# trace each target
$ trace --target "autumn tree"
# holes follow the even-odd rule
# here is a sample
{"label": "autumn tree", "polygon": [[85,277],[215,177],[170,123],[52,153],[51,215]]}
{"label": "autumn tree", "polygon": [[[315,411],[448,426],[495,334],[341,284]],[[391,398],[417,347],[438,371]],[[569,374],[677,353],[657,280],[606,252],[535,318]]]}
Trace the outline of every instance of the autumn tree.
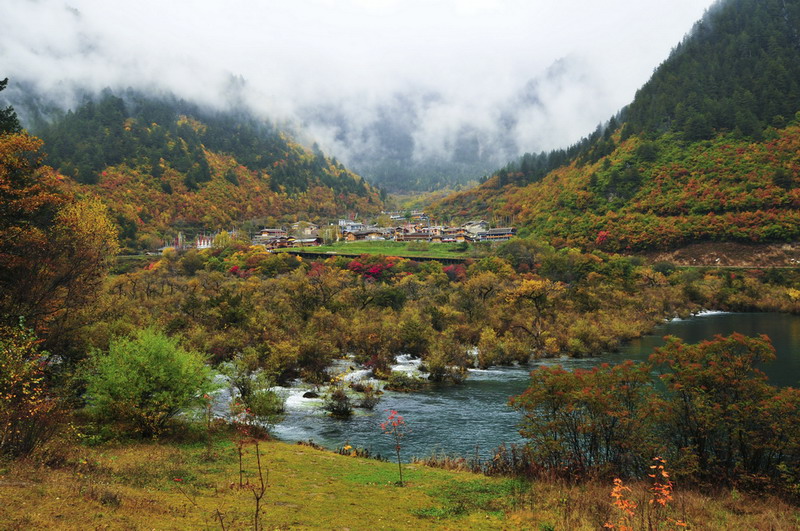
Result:
{"label": "autumn tree", "polygon": [[455,307],[464,313],[471,322],[486,318],[489,308],[493,306],[493,301],[502,290],[504,286],[503,279],[492,271],[477,271],[465,282],[459,285],[454,293],[453,302]]}
{"label": "autumn tree", "polygon": [[512,399],[511,404],[525,415],[519,432],[530,440],[530,447],[537,461],[554,471],[582,474],[593,472],[638,473],[657,450],[651,410],[648,404],[653,398],[654,390],[650,377],[650,365],[627,362],[614,366],[606,364],[587,370],[580,369],[569,371],[559,366],[538,368],[531,373],[531,385],[523,394]]}
{"label": "autumn tree", "polygon": [[116,227],[109,220],[105,208],[98,200],[88,199],[77,201],[58,190],[58,175],[51,169],[42,165],[41,140],[23,133],[0,134],[0,320],[11,326],[23,316],[46,341],[49,348],[64,340],[63,334],[78,323],[67,324],[75,317],[75,310],[87,304],[96,294],[103,278],[118,250]]}
{"label": "autumn tree", "polygon": [[236,231],[233,234],[226,231],[222,231],[215,236],[212,243],[212,247],[215,249],[225,249],[233,247],[237,245],[249,245],[250,242],[246,239],[246,234]]}
{"label": "autumn tree", "polygon": [[509,291],[506,297],[513,313],[509,318],[510,328],[523,331],[530,339],[535,349],[543,351],[550,347],[549,336],[549,329],[556,314],[555,309],[556,303],[564,290],[563,284],[546,279],[536,277],[524,279],[515,289]]}
{"label": "autumn tree", "polygon": [[774,360],[775,352],[767,336],[747,337],[740,334],[735,334],[690,346],[675,338],[668,338],[667,345],[655,351],[650,360],[667,368],[661,378],[667,386],[667,398],[661,409],[665,415],[664,422],[671,441],[678,453],[677,460],[683,469],[704,478],[734,477],[743,474],[757,474],[774,475],[782,463],[797,467],[799,457],[797,440],[800,417],[800,397],[797,390],[791,388],[780,390],[767,383],[767,377],[756,365]]}
{"label": "autumn tree", "polygon": [[53,174],[39,170],[42,156],[40,140],[25,134],[0,134],[0,289],[0,312],[7,324],[14,324],[21,315],[26,315],[27,309],[39,301],[27,301],[28,283],[32,280],[31,269],[44,255],[49,242],[49,231],[53,227],[56,215],[66,202],[66,198],[56,191],[56,181]]}
{"label": "autumn tree", "polygon": [[393,220],[388,215],[384,214],[382,214],[376,218],[375,224],[379,227],[389,227],[393,226]]}
{"label": "autumn tree", "polygon": [[278,280],[278,285],[281,289],[294,294],[287,302],[295,314],[304,321],[308,320],[318,308],[336,309],[338,295],[351,283],[352,274],[348,271],[327,267],[320,263],[316,263],[308,270],[301,268]]}
{"label": "autumn tree", "polygon": [[20,324],[16,326],[0,325],[0,456],[10,456],[15,457],[29,454],[54,434],[57,428],[56,415],[59,409],[56,401],[50,395],[44,384],[44,373],[43,368],[47,360],[47,354],[40,351],[39,342],[32,332]]}

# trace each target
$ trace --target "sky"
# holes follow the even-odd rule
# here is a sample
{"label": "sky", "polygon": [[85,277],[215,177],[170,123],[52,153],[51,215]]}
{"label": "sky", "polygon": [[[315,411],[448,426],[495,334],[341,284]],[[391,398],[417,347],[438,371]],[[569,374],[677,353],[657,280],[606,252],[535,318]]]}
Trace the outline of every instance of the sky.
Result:
{"label": "sky", "polygon": [[270,120],[295,124],[306,136],[346,162],[359,150],[371,149],[370,127],[390,114],[406,124],[416,157],[446,153],[465,129],[476,131],[485,151],[496,150],[500,158],[531,151],[564,147],[580,139],[632,100],[636,91],[714,1],[710,0],[560,0],[182,0],[3,0],[0,10],[0,78],[28,80],[69,108],[75,86],[98,90],[108,87],[173,92],[187,99],[220,107],[239,101]]}

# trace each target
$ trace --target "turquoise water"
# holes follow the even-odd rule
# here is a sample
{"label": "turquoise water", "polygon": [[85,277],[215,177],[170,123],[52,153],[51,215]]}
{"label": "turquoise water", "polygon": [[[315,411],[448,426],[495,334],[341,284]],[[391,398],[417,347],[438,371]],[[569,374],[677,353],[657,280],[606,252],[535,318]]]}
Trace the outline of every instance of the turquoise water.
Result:
{"label": "turquoise water", "polygon": [[[523,442],[516,429],[521,415],[507,404],[509,397],[520,394],[528,387],[530,369],[543,364],[560,364],[571,368],[592,366],[602,362],[615,362],[627,359],[645,360],[656,346],[663,345],[663,335],[674,335],[691,343],[712,338],[716,334],[727,335],[735,331],[749,335],[768,334],[777,350],[777,360],[764,368],[772,383],[783,386],[800,384],[800,316],[767,313],[733,314],[715,313],[667,323],[657,328],[653,335],[640,338],[616,353],[597,358],[575,360],[568,358],[542,361],[527,367],[496,368],[472,371],[464,385],[435,387],[420,393],[400,393],[386,392],[373,412],[356,411],[356,415],[348,420],[331,419],[321,409],[321,399],[302,399],[303,387],[288,390],[287,417],[274,429],[277,436],[287,441],[310,440],[330,448],[336,448],[348,444],[369,449],[374,453],[393,455],[393,441],[381,432],[380,424],[387,416],[386,410],[396,409],[405,418],[409,432],[403,440],[404,460],[413,455],[426,456],[436,453],[470,456],[477,452],[485,458],[501,443],[516,443]],[[400,369],[413,370],[414,364],[407,359]]]}
{"label": "turquoise water", "polygon": [[776,360],[760,367],[768,375],[770,383],[780,386],[800,386],[800,316],[787,314],[765,313],[712,313],[684,320],[675,320],[658,327],[653,334],[633,341],[616,354],[608,356],[612,359],[625,359],[646,360],[654,349],[664,345],[663,336],[674,335],[689,343],[695,343],[721,335],[725,336],[737,332],[750,336],[765,334],[769,336],[776,350]]}

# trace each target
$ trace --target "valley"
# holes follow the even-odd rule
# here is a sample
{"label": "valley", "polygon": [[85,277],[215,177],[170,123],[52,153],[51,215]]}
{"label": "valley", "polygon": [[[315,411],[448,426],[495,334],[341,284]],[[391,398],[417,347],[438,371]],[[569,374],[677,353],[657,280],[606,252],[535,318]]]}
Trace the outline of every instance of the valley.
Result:
{"label": "valley", "polygon": [[[375,3],[240,6],[209,15],[210,3],[164,10],[143,29],[141,14],[80,1],[68,8],[44,2],[14,5],[0,21],[0,56],[14,66],[0,83],[0,490],[0,527],[12,529],[274,529],[795,529],[800,519],[800,0],[717,0],[700,16],[679,0],[668,11],[695,17],[632,92],[638,54],[665,46],[636,4],[531,11],[521,4]],[[51,8],[40,29],[19,33],[28,18]],[[599,115],[606,117],[582,139],[572,131]],[[148,34],[172,44],[153,52]],[[223,59],[230,42],[247,42]]]}

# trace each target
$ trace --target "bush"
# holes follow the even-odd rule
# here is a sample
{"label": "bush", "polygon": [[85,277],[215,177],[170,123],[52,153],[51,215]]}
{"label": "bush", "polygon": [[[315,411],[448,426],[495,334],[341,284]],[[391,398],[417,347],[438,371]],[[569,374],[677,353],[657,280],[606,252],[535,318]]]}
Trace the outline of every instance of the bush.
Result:
{"label": "bush", "polygon": [[664,275],[664,276],[668,276],[675,271],[676,267],[674,263],[667,261],[658,261],[653,266],[653,270]]}
{"label": "bush", "polygon": [[800,460],[800,390],[793,388],[778,389],[767,382],[767,377],[757,366],[775,359],[775,352],[767,336],[748,337],[735,333],[727,337],[718,336],[713,340],[689,346],[673,336],[651,356],[651,361],[667,368],[660,377],[666,387],[665,403],[661,407],[667,440],[672,443],[674,455],[672,459],[685,475],[692,475],[707,480],[725,477],[738,480],[752,480],[759,477],[778,477],[781,465],[797,471]]}
{"label": "bush", "polygon": [[481,330],[480,339],[478,345],[478,353],[477,364],[479,368],[484,369],[499,363],[502,358],[502,348],[495,332],[491,327],[486,327]]}
{"label": "bush", "polygon": [[228,376],[232,390],[232,394],[238,394],[243,404],[257,420],[272,425],[279,421],[285,410],[285,398],[273,390],[274,382],[260,366],[259,354],[253,349],[249,348],[237,356],[229,363],[220,366],[221,371]]}
{"label": "bush", "polygon": [[[743,488],[761,488],[770,483],[794,495],[800,488],[800,390],[789,387],[780,389],[767,383],[767,376],[757,367],[775,358],[774,350],[766,336],[751,338],[735,333],[728,337],[717,336],[712,340],[690,346],[673,337],[650,357],[651,364],[628,361],[612,367],[606,364],[587,370],[568,371],[560,367],[541,367],[531,372],[531,385],[523,394],[512,399],[512,405],[523,412],[525,416],[520,433],[529,439],[529,449],[536,464],[553,473],[568,473],[571,477],[638,476],[653,456],[667,456],[675,467],[675,475],[683,480],[707,482],[725,480]],[[659,375],[653,373],[654,364]]]}
{"label": "bush", "polygon": [[22,326],[15,327],[1,326],[0,331],[0,455],[17,457],[29,454],[53,435],[58,427],[57,417],[53,414],[58,411],[57,402],[47,394],[43,379],[43,370],[46,360],[46,353],[39,352],[37,340],[33,333]]}
{"label": "bush", "polygon": [[282,415],[285,411],[285,400],[283,396],[268,388],[256,390],[249,398],[247,404],[253,416],[257,419],[270,425],[274,424],[280,420]]}
{"label": "bush", "polygon": [[409,251],[429,251],[430,247],[428,242],[416,241],[408,243],[406,249]]}
{"label": "bush", "polygon": [[323,409],[329,412],[331,416],[335,418],[346,419],[352,416],[353,412],[353,408],[350,399],[344,390],[338,387],[333,389],[331,393],[326,397],[323,405]]}
{"label": "bush", "polygon": [[584,477],[594,473],[633,474],[644,468],[652,455],[658,451],[654,433],[652,409],[648,405],[654,399],[654,389],[650,377],[650,366],[629,361],[612,367],[606,364],[587,370],[578,369],[569,371],[559,366],[538,368],[531,373],[531,386],[521,395],[512,399],[511,404],[525,414],[521,434],[530,439],[529,447],[535,462],[554,472],[562,472]]}
{"label": "bush", "polygon": [[379,390],[376,390],[373,386],[362,381],[351,384],[352,389],[362,394],[361,398],[356,402],[355,407],[371,410],[380,402],[380,395],[383,393]]}
{"label": "bush", "polygon": [[205,365],[203,357],[198,353],[184,350],[178,345],[178,341],[152,329],[146,329],[138,332],[134,337],[118,338],[112,341],[107,352],[93,351],[89,360],[91,369],[86,376],[87,384],[88,409],[101,420],[119,420],[128,424],[141,436],[156,436],[162,431],[169,420],[182,410],[199,403],[203,394],[212,390],[212,371]]}
{"label": "bush", "polygon": [[428,356],[424,360],[424,367],[420,367],[421,371],[426,368],[429,373],[429,380],[436,382],[450,381],[454,383],[462,383],[467,375],[467,366],[471,365],[472,361],[467,354],[467,348],[451,335],[441,335],[432,341]]}
{"label": "bush", "polygon": [[411,376],[401,371],[392,371],[383,389],[399,392],[407,392],[421,390],[426,384],[426,382],[420,378]]}
{"label": "bush", "polygon": [[527,363],[531,355],[529,347],[521,340],[509,334],[502,337],[498,338],[495,331],[490,327],[486,327],[481,331],[478,349],[477,364],[479,368],[485,369],[494,365],[510,365],[516,362],[523,364]]}

